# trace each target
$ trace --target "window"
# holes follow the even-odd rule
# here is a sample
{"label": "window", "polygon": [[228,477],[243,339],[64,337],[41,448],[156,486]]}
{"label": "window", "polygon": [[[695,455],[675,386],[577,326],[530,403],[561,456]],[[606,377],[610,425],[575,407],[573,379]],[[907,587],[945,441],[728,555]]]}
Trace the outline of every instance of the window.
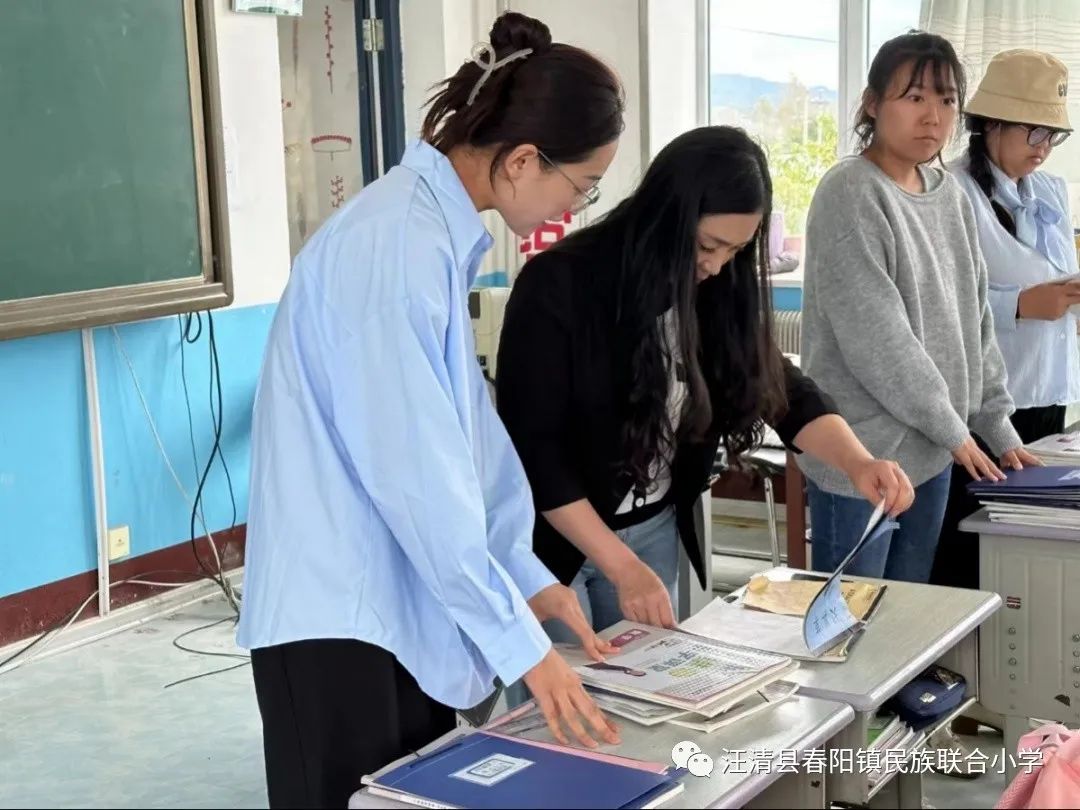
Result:
{"label": "window", "polygon": [[783,249],[803,257],[806,215],[816,186],[838,155],[839,1],[823,0],[809,4],[803,0],[759,0],[753,3],[710,0],[710,123],[741,126],[758,139],[767,151],[774,184],[774,210],[783,217]]}
{"label": "window", "polygon": [[920,16],[921,0],[869,0],[867,66],[871,63],[877,52],[884,43],[893,38],[920,27]]}
{"label": "window", "polygon": [[851,0],[821,0],[812,4],[796,0],[763,0],[744,4],[733,0],[709,0],[709,122],[742,126],[766,147],[774,183],[774,209],[782,218],[780,249],[805,258],[804,237],[807,211],[818,182],[848,145],[839,142],[850,112],[839,110],[840,86],[847,86],[851,92],[865,83],[865,68],[885,41],[920,26],[921,0],[865,0],[860,15],[867,23],[857,46],[865,51],[845,61],[858,76],[841,76],[841,14],[851,10]]}

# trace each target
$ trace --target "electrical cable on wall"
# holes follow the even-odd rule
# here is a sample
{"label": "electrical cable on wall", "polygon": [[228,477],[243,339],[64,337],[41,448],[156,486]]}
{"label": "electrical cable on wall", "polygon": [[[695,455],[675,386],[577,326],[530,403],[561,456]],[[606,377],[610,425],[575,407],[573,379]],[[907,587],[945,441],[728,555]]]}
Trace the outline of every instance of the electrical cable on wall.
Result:
{"label": "electrical cable on wall", "polygon": [[[139,400],[160,453],[178,490],[191,507],[206,537],[215,560],[216,570],[208,569],[200,560],[196,550],[196,559],[200,561],[200,567],[209,578],[216,582],[235,611],[239,615],[239,600],[231,584],[225,576],[214,538],[209,529],[200,503],[192,499],[179,477],[168,455],[147,402],[132,361],[126,350],[122,339],[117,329],[112,327],[112,333],[118,349],[127,366]],[[193,535],[192,544],[195,549],[195,539]]]}
{"label": "electrical cable on wall", "polygon": [[[181,375],[187,413],[192,457],[198,484],[194,499],[188,499],[192,507],[190,530],[192,548],[197,562],[202,570],[212,576],[215,572],[208,570],[199,553],[196,542],[196,520],[201,521],[204,532],[209,536],[203,512],[203,495],[206,483],[216,457],[220,460],[226,478],[231,508],[230,531],[236,527],[237,513],[235,494],[230,472],[221,447],[224,420],[220,365],[212,313],[207,313],[209,353],[209,402],[214,434],[214,442],[205,466],[200,470],[196,445],[189,387],[187,377],[186,345],[193,345],[198,342],[204,332],[201,312],[177,317],[180,331]],[[224,590],[226,586],[215,542],[210,538],[210,544],[217,568],[217,577]],[[236,598],[227,594],[233,607],[239,612]],[[193,332],[193,325],[198,330]]]}
{"label": "electrical cable on wall", "polygon": [[[141,405],[160,453],[178,490],[191,507],[190,535],[193,554],[203,574],[194,574],[195,580],[174,583],[153,581],[143,578],[157,574],[176,574],[192,576],[191,572],[167,571],[152,572],[116,582],[114,586],[129,584],[171,588],[191,584],[201,579],[213,581],[222,591],[235,614],[239,615],[239,595],[226,577],[215,540],[207,525],[203,507],[203,495],[215,458],[220,461],[226,478],[231,510],[230,532],[237,524],[237,510],[234,486],[221,444],[224,427],[224,414],[220,363],[212,314],[207,312],[209,353],[209,403],[213,426],[214,442],[205,467],[199,466],[187,373],[186,345],[197,343],[203,334],[202,314],[178,316],[180,331],[181,371],[193,461],[198,486],[194,499],[189,495],[171,462],[147,402],[131,358],[116,327],[111,328],[117,348],[128,369]],[[0,675],[16,668],[9,666],[41,644],[35,656],[21,661],[15,666],[25,665],[40,657],[46,648],[75,623],[98,594],[97,588],[81,604],[52,627],[0,662]],[[178,643],[187,633],[174,640],[174,646],[193,654],[217,655],[244,659],[243,664],[189,678],[167,685],[172,686],[247,665],[247,655],[215,653],[182,647]],[[199,553],[196,539],[203,536],[207,538],[214,560],[214,568],[208,567]],[[196,525],[201,526],[204,534],[196,535]]]}
{"label": "electrical cable on wall", "polygon": [[[200,487],[205,486],[205,479],[215,456],[220,460],[226,479],[231,509],[231,517],[230,530],[237,525],[237,509],[234,488],[230,471],[221,446],[224,422],[220,359],[217,346],[213,314],[207,311],[208,328],[210,381],[209,396],[209,404],[214,430],[215,440],[207,467],[200,482]],[[182,381],[186,399],[193,458],[198,469],[197,456],[195,450],[194,431],[186,373],[186,362],[184,348],[184,343],[193,344],[197,342],[203,331],[201,312],[193,315],[177,316],[182,319],[181,344],[181,359]],[[198,324],[198,331],[192,338],[191,327],[193,320]],[[201,490],[196,497],[196,503],[201,503]]]}

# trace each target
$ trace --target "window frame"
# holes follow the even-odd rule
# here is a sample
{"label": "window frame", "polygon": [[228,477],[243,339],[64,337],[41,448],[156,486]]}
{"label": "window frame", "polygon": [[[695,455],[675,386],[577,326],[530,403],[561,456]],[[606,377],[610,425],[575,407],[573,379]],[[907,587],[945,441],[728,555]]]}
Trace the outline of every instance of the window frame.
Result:
{"label": "window frame", "polygon": [[[837,110],[838,140],[837,161],[852,149],[854,132],[853,116],[861,94],[869,66],[870,16],[870,0],[839,0],[837,85],[838,89]],[[711,74],[709,61],[711,0],[695,0],[698,29],[696,48],[698,63],[698,125],[709,125],[710,78]],[[791,276],[779,276],[772,279],[774,288],[793,287],[801,288],[803,283],[802,267]]]}

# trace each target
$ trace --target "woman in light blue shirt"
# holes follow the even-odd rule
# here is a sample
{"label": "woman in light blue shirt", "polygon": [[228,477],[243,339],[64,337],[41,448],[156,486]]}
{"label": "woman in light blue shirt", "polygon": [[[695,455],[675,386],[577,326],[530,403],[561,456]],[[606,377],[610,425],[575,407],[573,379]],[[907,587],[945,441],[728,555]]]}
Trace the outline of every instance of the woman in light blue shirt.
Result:
{"label": "woman in light blue shirt", "polygon": [[[993,58],[979,87],[967,107],[968,153],[951,167],[973,205],[981,250],[988,269],[990,301],[998,344],[1006,364],[1009,392],[1017,407],[1011,421],[1025,444],[1064,430],[1066,405],[1080,400],[1080,356],[1077,337],[1077,317],[1070,308],[1080,303],[1080,279],[1066,184],[1062,178],[1041,170],[1044,161],[1072,132],[1067,112],[1068,71],[1063,62],[1048,54],[1021,48],[1000,53]],[[956,473],[931,581],[937,584],[978,588],[978,545],[976,535],[959,532],[958,523],[978,509],[978,502],[966,495],[967,477]]]}
{"label": "woman in light blue shirt", "polygon": [[262,726],[271,807],[345,806],[364,776],[454,728],[454,708],[471,708],[491,693],[496,675],[507,685],[524,677],[556,737],[565,741],[564,723],[584,745],[618,737],[542,630],[540,621],[558,617],[576,630],[595,659],[613,650],[592,633],[571,590],[560,585],[532,552],[533,503],[526,476],[493,406],[475,356],[467,296],[482,258],[492,243],[478,212],[495,209],[514,232],[524,237],[544,221],[596,201],[598,182],[612,160],[623,125],[623,95],[617,77],[593,55],[551,39],[546,25],[518,13],[498,18],[486,45],[439,87],[424,123],[422,140],[409,146],[399,166],[360,192],[314,235],[299,254],[272,326],[255,403],[250,505],[239,643],[250,650]]}

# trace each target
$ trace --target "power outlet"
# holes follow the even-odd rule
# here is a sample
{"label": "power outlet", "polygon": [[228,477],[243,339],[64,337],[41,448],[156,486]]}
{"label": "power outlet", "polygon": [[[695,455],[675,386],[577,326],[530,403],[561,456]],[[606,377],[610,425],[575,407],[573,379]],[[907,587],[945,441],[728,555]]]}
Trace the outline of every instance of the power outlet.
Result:
{"label": "power outlet", "polygon": [[130,552],[130,535],[129,528],[125,526],[109,530],[108,539],[109,557],[110,561],[129,556]]}

